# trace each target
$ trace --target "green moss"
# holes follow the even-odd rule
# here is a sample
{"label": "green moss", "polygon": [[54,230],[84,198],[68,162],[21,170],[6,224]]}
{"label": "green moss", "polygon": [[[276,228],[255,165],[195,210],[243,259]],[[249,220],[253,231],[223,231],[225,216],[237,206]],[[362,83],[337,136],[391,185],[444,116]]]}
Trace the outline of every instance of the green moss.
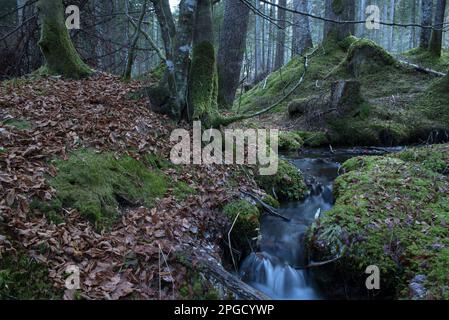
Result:
{"label": "green moss", "polygon": [[265,203],[275,208],[281,207],[279,201],[272,196],[271,195],[267,195],[261,200]]}
{"label": "green moss", "polygon": [[325,132],[320,132],[318,131],[316,132],[300,131],[295,132],[303,139],[305,147],[306,146],[313,147],[317,147],[321,146],[326,145],[329,143],[328,137],[327,137]]}
{"label": "green moss", "polygon": [[337,15],[339,15],[343,13],[344,7],[344,0],[332,0],[332,11]]}
{"label": "green moss", "polygon": [[313,227],[309,235],[309,246],[313,260],[324,260],[342,253],[342,257],[335,263],[323,270],[328,274],[345,273],[347,287],[362,288],[365,280],[364,269],[370,265],[379,266],[381,273],[381,289],[380,296],[392,296],[398,298],[408,298],[410,281],[417,275],[424,275],[427,279],[425,285],[429,297],[436,299],[448,299],[449,278],[443,273],[449,269],[447,250],[449,243],[449,230],[445,224],[449,216],[449,182],[447,178],[437,173],[442,167],[440,160],[449,156],[446,146],[439,146],[434,150],[413,149],[393,156],[371,157],[359,157],[348,160],[343,166],[343,174],[335,182],[334,189],[336,203],[332,210],[328,212]]}
{"label": "green moss", "polygon": [[303,141],[301,137],[302,136],[300,136],[294,132],[288,131],[281,131],[279,134],[279,150],[284,151],[298,151],[303,145]]}
{"label": "green moss", "polygon": [[[61,299],[62,293],[57,290],[52,286],[52,282],[48,275],[48,271],[46,267],[36,262],[25,254],[22,250],[18,250],[16,254],[8,253],[4,253],[0,254],[0,300],[5,299],[21,300],[36,299]],[[0,225],[0,230],[2,229]]]}
{"label": "green moss", "polygon": [[163,77],[166,71],[166,64],[162,62],[155,68],[150,72],[151,76],[154,80],[158,81],[162,80]]}
{"label": "green moss", "polygon": [[222,212],[228,217],[231,223],[236,221],[231,233],[231,239],[237,250],[244,252],[248,252],[251,250],[250,243],[252,239],[258,236],[258,230],[260,226],[259,222],[260,214],[258,208],[254,205],[245,200],[239,200],[233,201],[225,205]]}
{"label": "green moss", "polygon": [[281,200],[299,200],[304,198],[308,190],[301,172],[296,167],[284,160],[280,160],[278,170],[276,174],[271,176],[264,176],[262,175],[256,176],[256,181],[261,188],[265,190],[265,192],[274,196]]}
{"label": "green moss", "polygon": [[193,110],[194,110],[193,118],[196,120],[202,120],[207,128],[218,115],[217,100],[217,81],[215,57],[215,51],[213,46],[208,40],[196,45],[193,49],[190,71],[189,92],[189,100]]}
{"label": "green moss", "polygon": [[443,49],[441,57],[436,56],[432,54],[427,50],[420,48],[416,48],[403,53],[406,58],[412,62],[422,66],[428,68],[442,72],[447,73],[449,70],[449,50]]}
{"label": "green moss", "polygon": [[428,118],[440,124],[440,127],[449,130],[449,114],[448,110],[449,92],[449,75],[443,78],[435,80],[429,87],[426,91],[419,95],[415,100],[414,107]]}
{"label": "green moss", "polygon": [[2,122],[2,125],[10,126],[15,128],[19,130],[27,130],[31,128],[31,124],[29,121],[20,119],[9,119]]}
{"label": "green moss", "polygon": [[343,66],[354,76],[359,77],[365,74],[371,74],[381,72],[384,67],[389,66],[393,66],[397,64],[396,60],[388,52],[371,40],[365,39],[360,39],[352,43],[348,50],[346,59]]}
{"label": "green moss", "polygon": [[40,11],[41,37],[39,41],[39,45],[46,60],[46,65],[40,70],[40,74],[62,75],[68,78],[78,79],[91,75],[93,72],[82,60],[78,54],[72,42],[68,31],[65,25],[64,8],[62,1],[60,0],[55,1],[51,0],[39,0],[38,5]]}
{"label": "green moss", "polygon": [[194,271],[189,271],[188,276],[187,275],[188,280],[185,284],[181,286],[180,290],[180,294],[183,299],[194,300],[218,300],[220,299],[218,291],[215,288],[208,280],[204,278],[204,276],[198,273],[192,272]]}
{"label": "green moss", "polygon": [[[168,186],[167,180],[161,172],[149,169],[140,162],[128,156],[115,157],[112,153],[97,153],[91,150],[80,150],[71,154],[68,160],[54,160],[53,162],[58,172],[57,176],[49,179],[49,184],[58,191],[56,200],[61,206],[75,208],[84,216],[99,227],[109,227],[118,216],[118,207],[122,205],[129,206],[140,204],[152,206],[156,198],[161,197],[165,194]],[[58,206],[51,202],[49,213],[56,212]]]}
{"label": "green moss", "polygon": [[446,144],[442,144],[438,145],[434,145],[420,148],[411,148],[397,154],[395,155],[401,159],[408,162],[412,162],[420,165],[429,170],[439,173],[446,173],[449,169],[449,146]]}

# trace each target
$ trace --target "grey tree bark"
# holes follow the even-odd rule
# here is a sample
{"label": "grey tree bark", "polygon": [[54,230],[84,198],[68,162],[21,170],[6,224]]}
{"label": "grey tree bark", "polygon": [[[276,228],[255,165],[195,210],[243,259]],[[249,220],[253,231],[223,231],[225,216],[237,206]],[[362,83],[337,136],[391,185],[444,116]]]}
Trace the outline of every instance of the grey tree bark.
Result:
{"label": "grey tree bark", "polygon": [[232,106],[239,83],[243,59],[246,46],[246,39],[250,8],[238,0],[225,0],[224,9],[224,17],[221,29],[217,59],[218,81],[218,100],[220,107],[228,108]]}
{"label": "grey tree bark", "polygon": [[446,0],[437,0],[436,12],[435,15],[434,28],[431,33],[431,37],[429,45],[429,51],[434,55],[440,57],[442,52],[443,32],[445,13],[446,6],[447,2]]}
{"label": "grey tree bark", "polygon": [[[430,26],[432,25],[433,13],[433,0],[421,0],[421,26]],[[431,29],[425,28],[421,28],[420,39],[420,47],[424,49],[428,49],[430,41],[431,33]]]}
{"label": "grey tree bark", "polygon": [[[309,18],[303,15],[295,14],[293,17],[293,22],[292,47],[292,56],[301,55],[307,49],[313,47],[313,45],[310,28]],[[309,12],[309,5],[308,0],[294,0],[293,5],[294,10],[305,12]]]}
{"label": "grey tree bark", "polygon": [[[325,0],[325,14],[326,18],[337,21],[355,21],[355,0]],[[328,21],[326,21],[324,27],[324,41],[328,40],[333,39],[338,41],[343,39],[350,35],[354,35],[355,31],[355,25],[353,24],[336,23]]]}
{"label": "grey tree bark", "polygon": [[[285,57],[285,53],[286,25],[286,11],[278,7],[277,21],[278,27],[276,49],[276,55],[274,65],[274,70],[277,70],[283,66]],[[285,0],[279,0],[278,4],[281,7],[286,7],[287,1]]]}

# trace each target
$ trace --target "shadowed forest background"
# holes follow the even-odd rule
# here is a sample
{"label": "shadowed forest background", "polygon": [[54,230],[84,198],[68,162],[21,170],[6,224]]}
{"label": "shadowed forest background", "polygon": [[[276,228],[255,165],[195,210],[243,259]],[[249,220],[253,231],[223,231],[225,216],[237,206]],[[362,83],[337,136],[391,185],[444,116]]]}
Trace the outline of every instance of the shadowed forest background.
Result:
{"label": "shadowed forest background", "polygon": [[[0,0],[0,299],[449,299],[449,64],[448,5],[446,0],[180,0]],[[250,145],[256,129],[279,129],[279,167],[276,175],[259,176],[260,163],[176,165],[169,159],[176,141],[170,137],[174,129],[192,130],[192,122],[201,120],[204,145],[216,139],[208,129],[243,129],[241,139]],[[79,7],[80,28],[67,29],[68,5]],[[379,277],[369,287],[367,270],[377,270]]]}

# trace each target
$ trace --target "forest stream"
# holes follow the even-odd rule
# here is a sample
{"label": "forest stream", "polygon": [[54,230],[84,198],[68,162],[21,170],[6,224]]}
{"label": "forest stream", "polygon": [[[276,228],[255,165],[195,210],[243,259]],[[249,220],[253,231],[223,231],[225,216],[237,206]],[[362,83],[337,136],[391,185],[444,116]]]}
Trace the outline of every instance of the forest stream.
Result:
{"label": "forest stream", "polygon": [[377,155],[392,152],[402,151],[402,146],[392,148],[359,148],[335,150],[331,152],[324,150],[313,150],[306,152],[299,156],[287,158],[293,165],[303,172],[310,189],[309,195],[303,201],[292,201],[282,203],[278,211],[281,215],[290,219],[290,222],[271,215],[264,215],[261,220],[260,241],[259,252],[252,253],[243,260],[240,269],[240,276],[244,281],[274,299],[284,299],[307,300],[325,299],[328,295],[315,285],[313,277],[307,269],[308,259],[304,252],[304,239],[308,228],[319,216],[331,209],[334,203],[334,199],[332,190],[334,181],[339,174],[339,168],[343,162],[355,156],[362,155]]}

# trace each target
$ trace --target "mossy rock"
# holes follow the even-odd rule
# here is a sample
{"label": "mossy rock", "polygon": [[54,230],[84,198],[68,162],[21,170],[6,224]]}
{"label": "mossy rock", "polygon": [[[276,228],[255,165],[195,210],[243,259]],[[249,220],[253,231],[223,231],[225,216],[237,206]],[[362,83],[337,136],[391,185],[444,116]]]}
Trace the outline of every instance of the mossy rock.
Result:
{"label": "mossy rock", "polygon": [[305,146],[312,147],[318,147],[323,146],[329,144],[329,140],[325,132],[315,131],[317,132],[301,131],[297,131],[296,133],[303,139],[304,143]]}
{"label": "mossy rock", "polygon": [[[271,195],[267,195],[261,200],[265,203],[275,208],[279,208],[280,206],[280,205],[279,201],[272,196]],[[259,208],[262,209],[261,206],[258,205]]]}
{"label": "mossy rock", "polygon": [[223,212],[229,219],[232,224],[237,216],[237,219],[231,233],[231,239],[237,250],[246,253],[250,252],[252,239],[258,236],[258,230],[260,227],[260,213],[257,207],[246,200],[242,199],[240,200],[232,201],[224,206]]}
{"label": "mossy rock", "polygon": [[396,65],[396,60],[385,50],[374,42],[366,39],[360,39],[360,40],[353,42],[349,48],[345,63],[344,63],[347,70],[350,74],[356,77],[359,77],[366,74],[381,72],[383,67]]}
{"label": "mossy rock", "polygon": [[284,151],[298,151],[303,145],[303,141],[301,137],[296,132],[288,131],[281,131],[279,134],[279,150]]}
{"label": "mossy rock", "polygon": [[[449,298],[449,279],[446,274],[449,269],[449,229],[446,224],[449,218],[449,179],[438,173],[442,167],[441,159],[447,160],[448,154],[447,145],[430,150],[413,149],[399,155],[352,158],[342,165],[344,174],[337,178],[334,187],[336,202],[335,206],[313,225],[308,235],[308,249],[313,261],[323,261],[341,255],[337,261],[322,268],[319,280],[333,277],[334,284],[320,283],[325,286],[332,286],[335,290],[344,285],[352,297],[360,297],[366,294],[365,281],[367,276],[364,272],[369,265],[377,265],[381,273],[381,287],[377,297],[404,298],[417,298],[411,294],[410,286],[416,277],[422,278],[426,294],[418,298],[445,299]],[[338,274],[345,274],[345,280],[339,281]]]}
{"label": "mossy rock", "polygon": [[256,181],[260,187],[270,194],[276,197],[280,200],[299,200],[304,198],[307,193],[308,189],[306,185],[302,174],[295,166],[284,160],[279,160],[279,164],[277,173],[271,176],[267,175],[262,175],[256,176]]}
{"label": "mossy rock", "polygon": [[118,216],[120,207],[143,205],[150,207],[154,204],[156,199],[162,197],[170,186],[170,182],[161,171],[148,168],[141,162],[129,156],[116,156],[111,153],[98,153],[89,149],[82,149],[72,153],[67,161],[56,159],[51,162],[57,169],[57,175],[49,178],[48,182],[56,191],[56,198],[49,203],[37,203],[34,207],[54,218],[60,213],[63,206],[77,209],[83,216],[100,228],[110,226]]}

